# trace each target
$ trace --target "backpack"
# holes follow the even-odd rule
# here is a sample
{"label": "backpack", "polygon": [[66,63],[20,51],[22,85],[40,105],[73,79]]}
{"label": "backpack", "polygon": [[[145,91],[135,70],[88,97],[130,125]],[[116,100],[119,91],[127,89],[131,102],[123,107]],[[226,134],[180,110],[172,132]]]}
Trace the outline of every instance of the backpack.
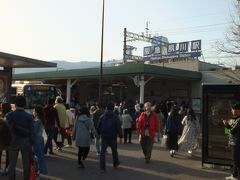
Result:
{"label": "backpack", "polygon": [[117,123],[116,125],[117,121],[116,116],[114,113],[113,115],[105,114],[105,116],[104,114],[102,118],[101,131],[101,135],[104,137],[112,137],[117,136]]}

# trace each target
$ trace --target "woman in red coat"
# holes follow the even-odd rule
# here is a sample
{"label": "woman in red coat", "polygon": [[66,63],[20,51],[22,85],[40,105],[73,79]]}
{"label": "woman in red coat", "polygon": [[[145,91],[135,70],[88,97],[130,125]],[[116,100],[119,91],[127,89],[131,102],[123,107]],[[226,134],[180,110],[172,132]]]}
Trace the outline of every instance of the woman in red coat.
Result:
{"label": "woman in red coat", "polygon": [[145,113],[144,111],[139,117],[137,124],[137,131],[139,134],[140,143],[145,157],[146,163],[149,163],[151,156],[154,140],[155,135],[159,128],[159,122],[156,117],[156,113],[151,111],[151,104],[152,103],[148,102],[144,104],[145,109]]}

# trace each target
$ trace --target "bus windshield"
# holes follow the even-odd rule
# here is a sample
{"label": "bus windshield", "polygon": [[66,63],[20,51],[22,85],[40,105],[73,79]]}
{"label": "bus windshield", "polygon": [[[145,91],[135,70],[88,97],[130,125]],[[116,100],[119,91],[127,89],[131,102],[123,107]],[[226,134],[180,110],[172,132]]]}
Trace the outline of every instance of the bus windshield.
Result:
{"label": "bus windshield", "polygon": [[26,101],[26,105],[25,108],[28,109],[32,109],[37,105],[41,105],[43,106],[47,104],[50,97],[51,98],[55,98],[57,93],[56,88],[56,86],[51,84],[20,84],[16,83],[18,84],[12,84],[11,94],[11,98],[10,102],[13,103],[15,102],[15,97],[20,95],[25,97]]}
{"label": "bus windshield", "polygon": [[26,100],[26,108],[33,108],[37,105],[41,105],[43,106],[47,104],[50,97],[51,98],[55,98],[56,94],[56,88],[54,85],[50,85],[40,84],[38,85],[25,85],[23,91],[23,95],[25,96]]}

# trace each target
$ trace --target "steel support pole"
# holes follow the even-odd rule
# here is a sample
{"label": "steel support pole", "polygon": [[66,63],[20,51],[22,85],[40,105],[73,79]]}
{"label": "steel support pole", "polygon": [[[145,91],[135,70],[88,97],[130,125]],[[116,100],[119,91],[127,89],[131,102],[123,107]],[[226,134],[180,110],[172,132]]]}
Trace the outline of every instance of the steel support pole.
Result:
{"label": "steel support pole", "polygon": [[99,102],[102,102],[103,88],[103,82],[102,84],[103,78],[103,48],[104,32],[104,12],[105,0],[101,1],[103,2],[102,7],[102,26],[101,41],[101,55],[100,66],[100,70],[99,85],[99,99],[98,97]]}
{"label": "steel support pole", "polygon": [[145,86],[144,75],[141,75],[139,84],[140,86],[140,103],[144,103],[144,88]]}
{"label": "steel support pole", "polygon": [[71,92],[71,79],[67,79],[66,93],[66,103],[69,104],[70,104]]}

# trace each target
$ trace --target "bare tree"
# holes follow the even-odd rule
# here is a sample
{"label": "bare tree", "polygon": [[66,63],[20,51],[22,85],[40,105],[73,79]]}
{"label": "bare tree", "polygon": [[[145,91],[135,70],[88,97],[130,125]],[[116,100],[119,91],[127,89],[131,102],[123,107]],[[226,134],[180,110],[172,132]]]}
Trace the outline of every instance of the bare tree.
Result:
{"label": "bare tree", "polygon": [[226,34],[224,43],[223,41],[217,41],[217,50],[221,52],[227,53],[235,55],[240,55],[240,0],[236,0],[238,1],[234,3],[234,10],[236,10],[232,13],[231,14],[232,24],[230,27],[229,31]]}

